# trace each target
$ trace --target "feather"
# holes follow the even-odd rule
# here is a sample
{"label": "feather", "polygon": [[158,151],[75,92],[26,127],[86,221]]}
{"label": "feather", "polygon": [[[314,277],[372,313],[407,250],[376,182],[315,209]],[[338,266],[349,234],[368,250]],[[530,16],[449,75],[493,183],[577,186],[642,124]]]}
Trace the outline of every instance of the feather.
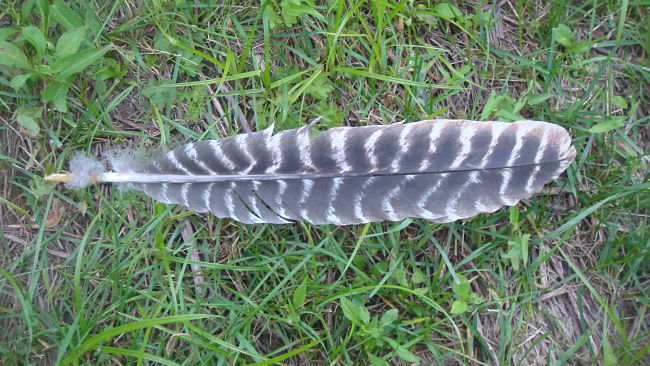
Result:
{"label": "feather", "polygon": [[311,138],[312,125],[274,133],[271,129],[214,140],[190,143],[165,153],[155,154],[148,162],[132,165],[129,156],[112,157],[114,171],[98,172],[95,164],[80,165],[71,174],[74,188],[93,182],[110,182],[125,183],[158,201],[169,204],[179,204],[197,212],[210,212],[221,218],[229,217],[244,223],[286,223],[300,219],[315,224],[345,225],[381,221],[396,221],[411,217],[442,223],[471,217],[479,213],[493,212],[505,205],[512,206],[538,192],[563,172],[575,157],[570,136],[564,128],[547,122],[521,121],[513,123],[454,120],[427,120],[405,124],[333,128]]}

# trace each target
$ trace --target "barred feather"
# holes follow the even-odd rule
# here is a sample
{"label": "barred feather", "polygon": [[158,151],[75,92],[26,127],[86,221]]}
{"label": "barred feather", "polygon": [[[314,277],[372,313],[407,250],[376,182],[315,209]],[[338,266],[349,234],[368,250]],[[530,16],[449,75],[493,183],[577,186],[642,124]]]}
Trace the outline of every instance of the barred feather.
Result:
{"label": "barred feather", "polygon": [[229,217],[244,223],[286,223],[296,219],[316,224],[344,225],[386,220],[395,221],[410,217],[421,218],[435,222],[449,222],[496,210],[505,205],[513,205],[537,192],[563,172],[576,156],[569,134],[561,127],[547,122],[521,121],[513,123],[446,120],[428,120],[413,123],[378,126],[334,128],[311,138],[311,126],[273,133],[271,129],[227,138],[191,143],[164,154],[159,154],[141,169],[133,173],[103,173],[99,180],[126,182],[158,201],[183,205],[197,212],[210,212],[221,218]]}

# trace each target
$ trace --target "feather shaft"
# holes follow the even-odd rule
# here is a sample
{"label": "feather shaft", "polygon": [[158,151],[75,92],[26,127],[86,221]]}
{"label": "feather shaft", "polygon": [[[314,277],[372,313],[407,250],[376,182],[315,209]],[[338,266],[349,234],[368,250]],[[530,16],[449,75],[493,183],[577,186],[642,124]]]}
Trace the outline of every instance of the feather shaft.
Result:
{"label": "feather shaft", "polygon": [[[402,175],[405,173],[397,173],[393,171],[375,171],[358,173],[352,172],[312,173],[280,174],[258,174],[236,175],[218,174],[220,175],[192,175],[170,174],[126,173],[107,172],[98,174],[93,180],[93,183],[139,183],[143,184],[152,183],[203,183],[237,181],[256,181],[279,180],[297,180],[327,178],[375,177]],[[463,169],[456,169],[422,172],[410,172],[414,175],[441,174],[456,172],[479,171],[485,171],[499,169],[503,168],[488,167],[486,168],[475,167]],[[62,182],[67,182],[69,174],[54,174],[46,177],[46,180]],[[543,163],[538,163],[534,164],[516,165],[514,164],[509,166],[510,168],[538,166],[543,165]],[[561,159],[557,161],[563,161],[567,159]]]}

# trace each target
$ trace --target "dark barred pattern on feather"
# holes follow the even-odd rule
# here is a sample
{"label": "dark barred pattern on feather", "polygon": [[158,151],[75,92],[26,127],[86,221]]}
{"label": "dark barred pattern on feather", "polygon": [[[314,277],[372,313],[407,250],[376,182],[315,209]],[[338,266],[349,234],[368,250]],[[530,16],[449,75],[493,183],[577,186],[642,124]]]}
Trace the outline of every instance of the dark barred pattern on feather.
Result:
{"label": "dark barred pattern on feather", "polygon": [[561,127],[547,122],[523,121],[513,123],[446,120],[429,120],[411,123],[376,126],[334,128],[311,138],[311,126],[274,133],[272,129],[220,139],[191,143],[155,157],[140,173],[180,177],[163,182],[149,183],[133,183],[134,187],[161,202],[179,204],[198,212],[211,212],[219,217],[229,217],[244,223],[285,223],[301,219],[314,224],[331,224],[344,225],[378,221],[397,221],[409,217],[421,218],[435,222],[449,222],[483,213],[493,212],[505,205],[512,205],[540,191],[543,186],[559,176],[576,156],[569,134]]}

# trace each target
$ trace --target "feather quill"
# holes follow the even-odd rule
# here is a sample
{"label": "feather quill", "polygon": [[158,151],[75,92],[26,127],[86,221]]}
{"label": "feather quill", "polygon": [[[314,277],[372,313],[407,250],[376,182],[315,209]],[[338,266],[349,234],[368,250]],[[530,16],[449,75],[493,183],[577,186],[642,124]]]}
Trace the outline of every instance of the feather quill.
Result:
{"label": "feather quill", "polygon": [[286,223],[300,219],[315,224],[345,225],[379,221],[396,221],[411,217],[442,223],[471,217],[479,213],[493,212],[505,205],[512,205],[535,194],[564,171],[576,154],[567,131],[558,125],[536,121],[520,121],[512,123],[457,120],[427,120],[405,124],[333,128],[311,138],[312,125],[274,133],[271,129],[214,140],[190,143],[168,152],[156,154],[147,163],[129,164],[134,156],[112,156],[113,171],[102,171],[96,163],[78,157],[71,162],[71,174],[48,176],[49,180],[69,181],[70,188],[80,188],[89,183],[104,182],[124,183],[163,203],[182,205],[197,212],[211,212],[221,218],[229,217],[244,223]]}

